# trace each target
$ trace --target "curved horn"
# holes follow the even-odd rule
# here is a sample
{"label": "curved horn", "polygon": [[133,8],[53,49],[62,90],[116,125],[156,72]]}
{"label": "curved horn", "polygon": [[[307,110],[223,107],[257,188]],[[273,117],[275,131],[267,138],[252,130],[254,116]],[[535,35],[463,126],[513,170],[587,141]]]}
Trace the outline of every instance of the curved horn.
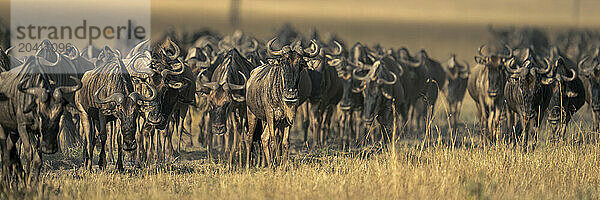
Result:
{"label": "curved horn", "polygon": [[238,71],[238,72],[244,79],[244,84],[240,85],[239,85],[228,83],[229,88],[232,90],[241,90],[245,89],[247,79],[245,75],[242,72]]}
{"label": "curved horn", "polygon": [[578,67],[580,70],[584,70],[585,68],[585,62],[590,58],[589,56],[585,56],[583,59],[578,62]]}
{"label": "curved horn", "polygon": [[98,104],[105,104],[113,102],[122,103],[124,96],[122,93],[116,93],[112,94],[108,97],[104,99],[100,99],[98,96],[100,92],[104,87],[106,85],[102,85],[94,94],[93,96],[94,98],[94,102]]}
{"label": "curved horn", "polygon": [[57,90],[59,90],[63,93],[73,93],[80,89],[82,86],[82,85],[81,81],[77,78],[73,76],[69,76],[70,79],[74,81],[75,81],[76,85],[74,86],[65,86],[57,87]]}
{"label": "curved horn", "polygon": [[512,74],[518,73],[520,68],[522,67],[520,67],[516,69],[513,68],[512,65],[513,67],[515,60],[514,62],[514,58],[510,59],[512,60],[508,60],[510,61],[508,62],[512,64],[506,64],[505,67],[508,72]]}
{"label": "curved horn", "polygon": [[173,48],[175,52],[174,51],[173,55],[167,55],[170,59],[174,60],[178,58],[181,52],[180,53],[180,49],[179,46],[172,41],[171,38],[167,38],[166,43]]}
{"label": "curved horn", "polygon": [[177,71],[166,69],[164,69],[160,72],[163,78],[163,79],[168,76],[177,76],[183,74],[184,70],[185,72],[185,68],[182,62],[180,67],[176,69]]}
{"label": "curved horn", "polygon": [[334,40],[333,42],[336,46],[337,48],[335,49],[337,50],[331,53],[332,56],[339,56],[341,55],[343,51],[343,47],[342,46],[339,42]]}
{"label": "curved horn", "polygon": [[420,58],[418,63],[414,63],[407,59],[406,58],[405,63],[409,65],[409,66],[414,68],[418,68],[424,65],[425,64],[425,60],[422,55],[421,58]]}
{"label": "curved horn", "polygon": [[570,70],[572,75],[571,77],[565,76],[561,74],[560,73],[560,78],[564,81],[570,82],[571,81],[575,80],[577,76],[577,74],[575,70],[573,69],[569,69],[569,72]]}
{"label": "curved horn", "polygon": [[315,40],[311,40],[311,44],[313,45],[315,50],[312,52],[310,52],[306,50],[303,51],[303,56],[311,58],[313,58],[320,54],[320,48],[318,44]]}
{"label": "curved horn", "polygon": [[484,44],[482,45],[478,48],[478,52],[477,50],[479,56],[483,57],[488,56],[486,55],[484,56],[482,53],[482,49],[487,45]]}
{"label": "curved horn", "polygon": [[274,38],[268,41],[267,46],[267,52],[272,55],[277,56],[279,56],[283,54],[283,51],[281,50],[277,50],[277,51],[272,49],[272,43],[277,39],[275,36]]}
{"label": "curved horn", "polygon": [[26,78],[21,80],[17,86],[17,89],[22,92],[28,94],[32,95],[44,102],[48,99],[48,94],[47,94],[45,89],[41,87],[35,87],[25,88],[25,84],[31,79],[28,77]]}
{"label": "curved horn", "polygon": [[[550,65],[546,65],[546,68],[542,69],[536,67],[535,69],[536,73],[541,74],[547,74],[554,68]],[[529,63],[529,60],[528,61]]]}
{"label": "curved horn", "polygon": [[206,88],[208,88],[212,90],[214,90],[218,88],[219,84],[216,82],[211,82],[207,83],[203,83],[202,86]]}
{"label": "curved horn", "polygon": [[9,54],[11,50],[15,48],[15,46],[12,46],[8,48],[3,52],[8,55]]}
{"label": "curved horn", "polygon": [[364,76],[360,76],[356,73],[360,70],[361,71],[366,69],[362,69],[356,68],[352,71],[352,76],[354,79],[362,81],[367,79],[369,78],[369,74],[368,74]]}
{"label": "curved horn", "polygon": [[50,62],[44,58],[42,58],[41,61],[39,56],[36,56],[37,62],[42,65],[47,66],[55,66],[61,61],[61,57],[59,53],[58,55],[58,52],[54,51],[54,52],[56,56],[56,61],[53,63]]}
{"label": "curved horn", "polygon": [[397,81],[397,77],[394,73],[390,72],[388,73],[393,77],[391,81],[388,81],[382,78],[381,78],[376,81],[380,84],[392,85],[396,83]]}

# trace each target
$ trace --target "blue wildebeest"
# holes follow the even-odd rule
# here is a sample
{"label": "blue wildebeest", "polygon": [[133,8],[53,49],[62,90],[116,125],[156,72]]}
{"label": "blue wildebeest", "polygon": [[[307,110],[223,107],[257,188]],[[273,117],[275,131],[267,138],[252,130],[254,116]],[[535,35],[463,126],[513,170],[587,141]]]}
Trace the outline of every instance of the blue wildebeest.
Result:
{"label": "blue wildebeest", "polygon": [[478,50],[475,59],[477,64],[473,69],[468,81],[467,89],[471,97],[475,102],[477,110],[476,114],[480,121],[480,125],[483,137],[487,140],[491,140],[499,136],[500,121],[504,112],[504,88],[507,78],[506,62],[513,57],[511,48],[496,42],[491,42],[481,46]]}
{"label": "blue wildebeest", "polygon": [[[275,56],[267,64],[259,66],[252,71],[246,85],[246,102],[248,109],[248,132],[245,136],[245,140],[247,149],[246,156],[248,162],[246,166],[249,166],[253,139],[260,134],[262,145],[266,159],[266,164],[273,165],[282,154],[285,157],[288,153],[290,128],[294,121],[298,106],[306,100],[312,88],[309,75],[306,71],[307,65],[304,58],[315,58],[321,50],[315,41],[310,41],[314,46],[312,51],[304,50],[299,44],[292,47],[288,45],[279,50],[272,50],[272,44],[278,38],[273,38],[267,44],[267,50],[269,54]],[[263,133],[257,133],[262,121],[265,126]]]}
{"label": "blue wildebeest", "polygon": [[[67,102],[64,95],[77,91],[82,85],[76,77],[70,77],[77,85],[69,87],[51,84],[51,79],[44,71],[39,57],[31,56],[26,59],[24,64],[9,71],[0,73],[0,110],[3,114],[0,117],[0,148],[2,155],[3,176],[18,177],[28,176],[27,183],[37,182],[42,163],[42,153],[52,154],[58,151],[58,141],[59,121]],[[17,152],[16,141],[21,140],[23,147],[23,154],[25,158],[25,174],[22,174],[23,168]]]}
{"label": "blue wildebeest", "polygon": [[591,57],[589,56],[584,57],[578,64],[579,71],[584,84],[586,101],[591,109],[594,121],[594,127],[595,131],[600,130],[600,48],[597,48],[595,52]]}
{"label": "blue wildebeest", "polygon": [[[326,51],[322,48],[319,55],[314,58],[307,63],[310,74],[312,86],[315,90],[312,91],[310,97],[307,102],[308,109],[310,130],[313,135],[313,145],[317,146],[324,145],[327,141],[327,132],[329,131],[330,121],[332,115],[335,107],[340,100],[343,92],[341,79],[337,76],[337,72],[334,67],[329,64],[327,56],[340,56],[343,49],[340,44],[336,42],[336,50],[330,52]],[[300,45],[299,40],[296,45]]]}
{"label": "blue wildebeest", "polygon": [[[245,87],[247,79],[253,66],[235,47],[226,54],[224,61],[215,70],[210,81],[203,83],[201,78],[197,79],[198,85],[209,90],[207,97],[209,101],[210,133],[206,139],[211,140],[211,135],[214,134],[221,135],[226,133],[226,150],[229,151],[229,162],[231,163],[234,153],[237,149],[241,150],[241,141],[242,131],[246,129],[247,124],[246,119],[246,114]],[[229,145],[230,138],[234,141]]]}
{"label": "blue wildebeest", "polygon": [[96,140],[100,139],[100,156],[98,164],[102,170],[106,165],[106,154],[105,150],[107,135],[106,123],[118,120],[120,124],[122,138],[122,142],[118,142],[118,155],[116,165],[117,169],[123,170],[123,150],[130,151],[137,149],[136,134],[138,117],[140,113],[140,106],[147,102],[152,101],[157,95],[155,89],[149,85],[146,86],[151,91],[149,97],[144,97],[139,93],[134,91],[132,80],[130,73],[123,63],[118,52],[111,51],[109,47],[105,47],[104,56],[100,55],[103,59],[96,68],[85,73],[82,79],[84,85],[81,90],[77,91],[75,96],[77,109],[79,110],[81,116],[80,123],[80,133],[85,137],[84,148],[84,165],[89,170],[92,168],[94,147],[96,146]]}
{"label": "blue wildebeest", "polygon": [[338,107],[341,112],[340,127],[340,137],[344,146],[348,146],[352,144],[357,145],[361,144],[363,137],[360,128],[361,116],[364,100],[361,91],[359,91],[361,82],[352,78],[352,72],[358,67],[354,64],[349,62],[348,58],[341,56],[328,56],[328,64],[335,68],[342,83],[342,95]]}
{"label": "blue wildebeest", "polygon": [[469,63],[465,61],[462,65],[456,59],[456,55],[452,54],[446,65],[444,69],[447,75],[447,84],[445,85],[443,90],[446,96],[446,100],[448,104],[448,111],[449,123],[450,129],[456,129],[460,115],[461,110],[462,106],[462,102],[466,91],[468,79],[470,72],[470,68]]}
{"label": "blue wildebeest", "polygon": [[510,75],[504,89],[504,96],[506,101],[506,105],[509,110],[515,114],[515,122],[520,124],[516,124],[516,137],[521,134],[522,147],[526,151],[534,149],[537,141],[537,131],[552,96],[552,84],[555,79],[551,76],[552,66],[547,66],[540,63],[533,54],[532,49],[527,48],[514,50],[514,57],[507,61],[506,68]]}
{"label": "blue wildebeest", "polygon": [[[173,133],[181,138],[183,131],[183,123],[189,106],[193,104],[196,91],[195,82],[196,78],[191,69],[183,60],[181,52],[180,45],[169,37],[151,45],[151,60],[150,68],[155,72],[149,80],[152,87],[156,89],[158,93],[155,101],[150,102],[152,109],[148,112],[147,120],[152,127],[156,128],[158,133],[154,145],[157,147],[156,152],[159,160],[169,159],[177,153],[173,150],[172,137]],[[155,130],[150,129],[151,132],[149,136],[153,137]],[[146,152],[151,153],[150,149]]]}
{"label": "blue wildebeest", "polygon": [[553,136],[557,136],[561,139],[565,139],[566,128],[572,117],[585,103],[585,90],[583,82],[578,76],[576,64],[560,52],[558,48],[554,47],[550,49],[550,56],[544,60],[546,65],[552,68],[549,76],[555,79],[552,85],[552,98],[550,99],[549,106],[548,120]]}
{"label": "blue wildebeest", "polygon": [[[361,81],[360,87],[355,91],[362,92],[364,103],[364,108],[361,121],[365,122],[367,127],[371,125],[376,119],[382,127],[382,138],[385,143],[390,140],[394,141],[396,133],[392,132],[400,129],[394,129],[394,125],[403,124],[399,119],[406,120],[407,118],[405,95],[404,87],[398,77],[402,77],[404,71],[401,65],[400,66],[392,56],[385,56],[374,62],[372,66],[360,67],[354,70],[352,74],[352,78]],[[358,65],[364,65],[359,62]]]}

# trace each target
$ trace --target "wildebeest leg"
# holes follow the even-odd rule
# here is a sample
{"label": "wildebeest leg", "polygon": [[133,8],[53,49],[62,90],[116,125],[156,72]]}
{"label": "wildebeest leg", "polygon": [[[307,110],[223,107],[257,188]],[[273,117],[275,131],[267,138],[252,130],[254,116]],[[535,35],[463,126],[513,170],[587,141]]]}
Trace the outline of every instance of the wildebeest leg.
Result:
{"label": "wildebeest leg", "polygon": [[108,162],[114,162],[113,154],[113,150],[112,141],[114,139],[114,135],[115,125],[115,121],[111,121],[113,122],[107,122],[106,126],[107,134],[107,142],[106,149],[107,153],[106,160]]}
{"label": "wildebeest leg", "polygon": [[115,166],[118,171],[124,171],[123,162],[123,155],[122,140],[122,135],[121,137],[117,136],[117,159],[116,166]]}
{"label": "wildebeest leg", "polygon": [[272,162],[271,155],[272,155],[270,142],[271,140],[271,133],[270,133],[272,129],[270,124],[267,124],[264,128],[263,132],[261,135],[262,145],[264,153],[265,160],[266,162],[264,163],[268,166],[271,166],[271,160]]}
{"label": "wildebeest leg", "polygon": [[5,132],[2,126],[0,126],[0,146],[1,144],[0,150],[2,161],[2,177],[4,182],[12,184],[9,187],[13,187],[12,183],[16,183],[21,179],[23,178],[23,167],[21,166],[21,162],[17,152],[17,148],[14,141],[16,141],[18,136]]}
{"label": "wildebeest leg", "polygon": [[99,158],[98,165],[101,170],[105,168],[107,163],[106,162],[106,147],[107,133],[106,124],[107,124],[105,116],[103,114],[99,114],[98,119],[95,123],[97,129],[99,134],[98,134],[100,141],[100,153]]}
{"label": "wildebeest leg", "polygon": [[184,124],[186,115],[188,108],[188,106],[182,106],[177,116],[178,120],[177,121],[177,132],[179,136],[177,152],[177,157],[183,150],[181,144],[183,143],[184,145],[183,147],[184,149],[186,144],[184,139],[183,138],[184,135],[188,135],[190,133],[186,133],[184,128]]}
{"label": "wildebeest leg", "polygon": [[27,185],[32,185],[36,183],[38,179],[39,172],[41,168],[41,156],[36,148],[33,147],[36,145],[36,141],[32,140],[35,138],[31,138],[28,132],[25,124],[19,124],[18,129],[19,136],[22,143],[26,162],[29,162],[29,164],[25,166],[25,171],[27,178]]}
{"label": "wildebeest leg", "polygon": [[80,110],[80,133],[84,138],[83,156],[84,162],[84,166],[88,169],[86,170],[91,170],[92,165],[93,161],[93,152],[95,145],[95,135],[93,135],[92,125],[92,121],[88,115],[85,111]]}
{"label": "wildebeest leg", "polygon": [[596,132],[600,131],[600,111],[592,111],[593,119],[593,130]]}
{"label": "wildebeest leg", "polygon": [[321,123],[322,128],[322,132],[325,138],[324,138],[326,145],[330,129],[331,121],[334,111],[333,106],[328,106],[325,111],[322,122]]}
{"label": "wildebeest leg", "polygon": [[230,137],[234,138],[232,144],[231,142],[229,147],[228,145],[229,152],[228,157],[228,163],[231,167],[233,160],[233,156],[235,148],[235,134],[236,130],[235,129],[237,128],[235,124],[235,117],[233,112],[228,112],[227,115],[226,124],[228,124],[227,133],[227,134]]}
{"label": "wildebeest leg", "polygon": [[289,152],[290,144],[289,137],[291,130],[291,126],[286,126],[283,131],[283,137],[281,142],[282,150],[282,154],[283,158],[282,163],[283,164],[287,163],[289,158]]}
{"label": "wildebeest leg", "polygon": [[318,129],[318,123],[320,122],[320,118],[318,114],[318,104],[308,103],[308,113],[309,129],[313,137],[313,142],[311,146],[317,147],[321,146],[321,137],[320,132]]}
{"label": "wildebeest leg", "polygon": [[308,119],[308,102],[306,102],[299,106],[298,112],[302,115],[300,122],[300,127],[304,133],[303,141],[305,144],[308,140],[308,131],[309,133],[308,126],[310,125],[310,121]]}
{"label": "wildebeest leg", "polygon": [[253,141],[253,137],[255,133],[258,123],[258,121],[255,115],[249,110],[247,110],[247,116],[248,130],[245,135],[244,139],[246,146],[246,168],[249,169],[251,161],[251,157]]}
{"label": "wildebeest leg", "polygon": [[348,140],[349,140],[349,136],[351,135],[351,131],[352,127],[350,124],[349,117],[349,111],[342,111],[342,113],[340,117],[340,122],[339,124],[340,128],[339,137],[342,145],[342,149],[346,149]]}
{"label": "wildebeest leg", "polygon": [[363,129],[365,128],[361,126],[361,112],[359,111],[351,111],[351,118],[350,120],[354,127],[355,137],[355,141],[354,141],[357,146],[362,146],[366,145],[366,139],[363,133],[364,133]]}

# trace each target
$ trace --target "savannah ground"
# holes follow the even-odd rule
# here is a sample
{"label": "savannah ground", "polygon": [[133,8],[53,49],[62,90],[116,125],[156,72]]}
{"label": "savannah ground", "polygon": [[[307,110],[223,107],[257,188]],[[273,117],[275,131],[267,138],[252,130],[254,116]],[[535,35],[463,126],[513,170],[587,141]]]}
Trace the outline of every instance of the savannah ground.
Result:
{"label": "savannah ground", "polygon": [[[297,131],[292,138],[292,154],[290,162],[278,168],[253,168],[249,170],[228,167],[220,157],[208,160],[206,150],[197,146],[187,147],[176,162],[140,169],[128,165],[125,173],[119,173],[110,168],[105,171],[94,170],[90,172],[81,169],[81,150],[77,149],[46,157],[40,186],[30,191],[3,193],[0,198],[103,199],[352,199],[600,199],[600,146],[598,133],[590,132],[591,120],[587,105],[580,110],[570,125],[566,142],[550,143],[543,125],[538,148],[532,153],[523,154],[520,149],[507,144],[487,146],[480,142],[473,103],[466,93],[461,118],[465,125],[457,134],[446,134],[445,102],[441,100],[437,105],[433,134],[426,139],[421,135],[404,137],[393,147],[383,148],[377,145],[347,152],[334,146],[317,149],[307,149]],[[522,26],[535,25],[549,31],[550,35],[574,26],[594,28],[600,25],[599,1],[582,0],[579,20],[573,19],[573,1],[515,0],[495,1],[461,0],[452,2],[427,0],[417,1],[319,1],[315,0],[303,1],[242,0],[241,28],[262,39],[269,39],[282,23],[289,22],[304,34],[313,27],[322,32],[335,32],[350,45],[357,41],[370,45],[380,43],[385,47],[407,46],[413,53],[424,47],[432,57],[444,62],[454,52],[460,60],[468,60],[472,64],[476,49],[487,38],[487,23]],[[228,1],[182,1],[152,0],[153,37],[157,37],[162,31],[171,26],[183,31],[190,31],[206,27],[228,35],[233,31],[227,20]],[[1,9],[6,10],[7,0],[0,0]],[[199,132],[194,126],[195,135]]]}

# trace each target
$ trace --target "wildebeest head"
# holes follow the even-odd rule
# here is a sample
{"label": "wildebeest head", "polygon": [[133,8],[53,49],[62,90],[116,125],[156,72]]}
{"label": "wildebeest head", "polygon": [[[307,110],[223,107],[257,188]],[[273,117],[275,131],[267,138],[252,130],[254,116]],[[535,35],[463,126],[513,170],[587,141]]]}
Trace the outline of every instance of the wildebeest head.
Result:
{"label": "wildebeest head", "polygon": [[58,151],[58,143],[59,121],[63,111],[68,102],[64,99],[63,94],[72,93],[81,88],[81,82],[76,78],[71,76],[70,78],[75,81],[78,85],[67,87],[59,87],[55,88],[51,85],[49,83],[46,78],[40,78],[40,80],[36,81],[30,77],[23,79],[18,85],[18,90],[26,94],[34,96],[33,102],[25,102],[23,112],[26,114],[32,112],[36,119],[35,123],[39,132],[40,149],[42,153],[52,154]]}
{"label": "wildebeest head", "polygon": [[227,54],[224,60],[217,68],[211,82],[203,82],[201,73],[196,80],[198,86],[209,89],[208,95],[210,119],[212,123],[212,132],[216,134],[222,134],[227,130],[226,123],[228,113],[231,112],[235,105],[240,106],[245,104],[245,84],[247,80],[245,73],[249,73],[249,69],[243,69],[251,66],[251,63],[244,58],[236,49],[232,49]]}
{"label": "wildebeest head", "polygon": [[475,58],[475,61],[479,64],[484,65],[488,78],[488,85],[487,92],[489,97],[496,97],[503,89],[504,85],[506,81],[506,74],[505,70],[506,62],[513,57],[511,48],[506,45],[503,46],[496,43],[492,43],[491,45],[482,45],[478,50],[478,54]]}
{"label": "wildebeest head", "polygon": [[[110,106],[108,108],[102,111],[105,115],[112,115],[119,119],[121,123],[121,131],[123,138],[124,150],[130,151],[137,148],[137,144],[135,138],[137,127],[137,120],[140,113],[140,107],[153,102],[157,96],[157,90],[149,84],[145,82],[141,82],[146,86],[149,95],[146,97],[137,92],[131,92],[128,94],[118,92],[107,94],[105,98],[100,98],[100,93],[106,85],[103,85],[94,92],[93,99],[95,103],[103,105],[105,104]],[[116,59],[104,64],[107,65],[119,65],[124,68],[123,63]]]}
{"label": "wildebeest head", "polygon": [[361,82],[357,80],[352,78],[352,72],[358,67],[356,66],[361,64],[352,63],[348,62],[347,58],[341,56],[343,53],[343,47],[339,42],[335,41],[334,42],[336,45],[338,50],[334,51],[331,55],[326,55],[327,59],[328,59],[327,64],[335,68],[342,82],[343,88],[343,92],[342,97],[339,103],[339,106],[342,111],[349,111],[350,109],[362,106],[363,100],[363,96],[359,90]]}
{"label": "wildebeest head", "polygon": [[[550,110],[548,120],[552,126],[556,126],[559,121],[567,116],[567,109],[579,109],[579,107],[583,105],[584,100],[584,96],[579,96],[582,91],[583,93],[583,86],[580,80],[577,76],[577,72],[574,70],[574,66],[568,66],[569,64],[565,60],[566,58],[558,57],[560,58],[554,60],[546,59],[545,60],[547,66],[553,69],[549,75],[551,77],[555,80],[553,84],[552,92],[553,94],[550,100],[549,106]],[[581,98],[580,105],[575,105],[576,101],[568,101],[577,97]]]}
{"label": "wildebeest head", "polygon": [[384,60],[377,60],[372,66],[362,70],[358,68],[354,70],[352,75],[354,79],[361,81],[361,87],[355,91],[360,91],[363,93],[364,101],[364,110],[363,115],[364,121],[368,123],[372,122],[375,118],[376,113],[380,106],[390,105],[383,102],[385,101],[394,99],[392,85],[397,84],[398,76],[402,76],[403,70],[400,70],[400,74],[396,75],[387,68],[390,62],[384,62]]}
{"label": "wildebeest head", "polygon": [[[515,90],[512,90],[513,93],[505,95],[515,98],[518,103],[519,109],[524,116],[526,120],[532,119],[532,118],[537,116],[539,108],[542,104],[542,100],[549,97],[540,94],[543,92],[542,88],[552,84],[554,80],[551,76],[551,66],[545,66],[539,63],[531,53],[531,49],[527,48],[528,49],[519,49],[515,51],[519,58],[514,57],[509,60],[506,69],[511,74],[510,77],[511,85],[515,85]],[[517,66],[516,70],[513,66]]]}
{"label": "wildebeest head", "polygon": [[456,59],[456,55],[452,54],[450,58],[447,63],[447,67],[445,69],[448,79],[449,83],[448,84],[448,93],[455,94],[464,93],[466,86],[467,80],[469,76],[470,72],[470,68],[469,63],[465,61],[462,65]]}
{"label": "wildebeest head", "polygon": [[444,70],[446,72],[448,81],[446,88],[446,99],[449,105],[449,113],[451,122],[454,127],[459,114],[460,108],[460,104],[464,96],[467,86],[468,78],[470,73],[470,69],[469,63],[465,61],[462,65],[456,59],[456,55],[452,54]]}
{"label": "wildebeest head", "polygon": [[277,38],[272,38],[267,44],[267,50],[269,54],[277,57],[275,65],[282,68],[283,72],[283,100],[288,104],[295,104],[299,101],[298,90],[298,85],[300,78],[300,72],[307,67],[306,63],[305,58],[313,58],[320,54],[320,48],[318,44],[313,40],[311,41],[312,45],[311,47],[312,51],[303,48],[299,41],[294,44],[290,47],[289,45],[284,46],[281,50],[273,50],[271,46],[276,39]]}
{"label": "wildebeest head", "polygon": [[162,130],[166,128],[168,120],[167,120],[173,109],[175,104],[183,98],[179,93],[179,91],[191,86],[193,83],[190,78],[186,77],[185,72],[190,69],[181,58],[181,54],[179,46],[168,37],[164,42],[152,45],[151,60],[150,67],[154,72],[148,81],[153,89],[154,87],[157,92],[157,97],[155,101],[148,102],[151,109],[148,113],[147,120],[151,124]]}

